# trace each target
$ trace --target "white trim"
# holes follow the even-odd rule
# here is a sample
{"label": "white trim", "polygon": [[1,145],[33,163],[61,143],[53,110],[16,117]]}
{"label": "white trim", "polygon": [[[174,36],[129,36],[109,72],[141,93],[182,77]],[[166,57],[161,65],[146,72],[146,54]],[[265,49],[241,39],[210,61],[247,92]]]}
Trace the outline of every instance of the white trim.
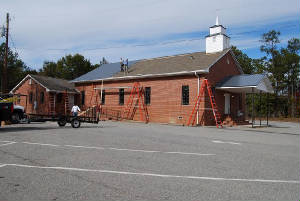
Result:
{"label": "white trim", "polygon": [[230,47],[230,52],[235,62],[238,67],[238,71],[239,70],[241,74],[245,74],[244,73],[237,59],[236,58],[236,57],[234,53]]}
{"label": "white trim", "polygon": [[146,78],[159,77],[172,76],[183,75],[187,75],[197,73],[209,73],[209,71],[207,70],[197,70],[193,71],[184,71],[171,73],[153,74],[140,75],[132,76],[114,77],[106,78],[102,79],[88,80],[75,81],[71,81],[69,82],[76,83],[82,83],[95,82],[102,81],[119,80],[135,79]]}
{"label": "white trim", "polygon": [[[208,69],[208,73],[209,72],[211,67],[215,65],[218,61],[226,55],[231,49],[228,49],[227,51],[222,54],[222,55],[217,58],[215,62],[210,65],[207,69]],[[217,53],[205,53],[208,54],[215,54],[220,52],[215,52]]]}
{"label": "white trim", "polygon": [[94,88],[94,90],[100,90],[113,89],[129,89],[133,87],[123,86],[125,87],[120,86],[122,87],[108,87]]}
{"label": "white trim", "polygon": [[45,90],[48,92],[63,93],[65,93],[67,91],[68,94],[76,94],[81,93],[76,89],[77,92],[72,92],[68,90],[61,91],[55,90]]}
{"label": "white trim", "polygon": [[10,92],[8,92],[12,94],[15,92],[13,92],[16,88],[20,87],[18,86],[28,78],[26,77],[30,77],[29,73],[28,75],[23,78]]}
{"label": "white trim", "polygon": [[226,89],[239,88],[257,88],[257,86],[246,86],[236,87],[232,87],[228,86],[230,87],[216,87],[216,89]]}
{"label": "white trim", "polygon": [[10,93],[14,93],[15,90],[29,78],[33,79],[35,82],[39,84],[47,90],[45,91],[50,91],[50,90],[35,79],[29,74],[27,76],[26,75],[24,79],[23,77],[23,80],[16,85],[10,92]]}
{"label": "white trim", "polygon": [[237,86],[239,87],[234,86],[220,87],[216,87],[216,89],[225,89],[223,90],[230,89],[244,89],[253,88],[259,91],[267,93],[274,93],[274,91],[270,81],[268,77],[265,75],[260,81],[257,85],[253,86]]}
{"label": "white trim", "polygon": [[[229,52],[233,52],[231,48],[227,48],[229,49],[222,54],[210,65],[204,70],[185,71],[174,72],[170,73],[152,74],[138,75],[132,76],[114,77],[105,78],[101,79],[89,80],[71,81],[69,82],[76,83],[85,83],[102,81],[117,80],[135,79],[144,78],[159,77],[170,76],[185,75],[199,73],[209,73],[211,67],[213,66],[222,58]],[[240,66],[234,56],[231,54],[235,61],[239,71],[243,74],[243,72]],[[179,55],[175,55],[173,56],[166,56],[169,57],[174,57]],[[212,54],[216,54],[214,53],[209,53]],[[158,58],[154,58],[152,59],[156,59]],[[185,56],[186,54],[182,55]]]}
{"label": "white trim", "polygon": [[[42,84],[29,74],[27,76],[26,75],[24,79],[23,77],[23,80],[18,83],[18,84],[8,93],[13,94],[15,90],[29,78],[33,79],[34,81],[46,89],[46,92],[54,92],[63,93],[66,91],[51,90]],[[67,92],[70,93],[75,94],[80,93],[76,88],[75,89],[77,92],[78,93],[74,92],[70,92],[68,89]]]}

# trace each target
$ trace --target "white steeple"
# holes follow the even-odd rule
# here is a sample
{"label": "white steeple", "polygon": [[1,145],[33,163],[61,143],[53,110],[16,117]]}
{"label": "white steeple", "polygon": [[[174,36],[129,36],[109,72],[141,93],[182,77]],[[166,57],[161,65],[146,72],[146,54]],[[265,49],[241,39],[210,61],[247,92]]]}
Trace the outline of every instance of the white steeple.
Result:
{"label": "white steeple", "polygon": [[210,33],[207,37],[206,35],[206,53],[213,53],[222,51],[230,47],[230,36],[229,38],[226,34],[226,28],[225,28],[221,25],[219,25],[219,20],[217,15],[216,19],[216,23],[214,26],[210,27]]}

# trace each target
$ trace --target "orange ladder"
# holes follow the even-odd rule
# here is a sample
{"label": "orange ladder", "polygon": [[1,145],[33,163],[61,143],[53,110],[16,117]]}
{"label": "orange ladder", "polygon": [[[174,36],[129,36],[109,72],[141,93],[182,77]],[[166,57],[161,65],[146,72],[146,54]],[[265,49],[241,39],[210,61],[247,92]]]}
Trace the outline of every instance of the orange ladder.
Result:
{"label": "orange ladder", "polygon": [[[139,82],[135,82],[133,86],[129,97],[127,101],[126,106],[124,109],[123,114],[123,118],[132,120],[134,116],[137,109],[138,107],[140,115],[140,120],[143,121],[144,121],[143,112],[145,116],[145,120],[146,124],[149,120],[149,117],[147,107],[145,106],[144,99],[144,92],[143,87],[140,86]],[[141,111],[143,110],[144,112]]]}
{"label": "orange ladder", "polygon": [[66,90],[64,94],[65,98],[64,96],[65,100],[65,106],[64,110],[65,114],[66,115],[70,114],[71,110],[70,112],[69,101],[69,99],[67,91]]}
{"label": "orange ladder", "polygon": [[[97,85],[97,84],[92,83],[92,93],[90,99],[90,103],[89,101],[90,106],[93,106],[97,105],[98,107],[98,93],[96,91],[98,90],[95,89]],[[94,97],[95,96],[96,96],[94,100],[94,104],[92,105],[92,101]]]}
{"label": "orange ladder", "polygon": [[50,93],[49,94],[49,107],[48,111],[49,115],[55,115],[55,95]]}
{"label": "orange ladder", "polygon": [[200,91],[198,95],[194,106],[191,114],[188,121],[187,125],[190,125],[192,122],[192,126],[195,122],[196,112],[200,110],[199,109],[200,103],[205,102],[205,88],[207,89],[209,98],[210,100],[211,106],[216,124],[217,129],[218,128],[222,128],[221,116],[218,110],[216,103],[215,98],[212,92],[211,87],[207,79],[204,79],[201,85]]}
{"label": "orange ladder", "polygon": [[[99,94],[97,92],[97,88],[96,90],[97,84],[93,83],[92,84],[92,92],[89,103],[89,107],[87,108],[96,108],[97,113],[100,112],[101,108],[102,108],[101,105],[102,104],[100,99],[100,103],[98,103],[98,98]],[[94,101],[92,104],[92,100],[94,99]],[[95,99],[94,97],[95,95]]]}

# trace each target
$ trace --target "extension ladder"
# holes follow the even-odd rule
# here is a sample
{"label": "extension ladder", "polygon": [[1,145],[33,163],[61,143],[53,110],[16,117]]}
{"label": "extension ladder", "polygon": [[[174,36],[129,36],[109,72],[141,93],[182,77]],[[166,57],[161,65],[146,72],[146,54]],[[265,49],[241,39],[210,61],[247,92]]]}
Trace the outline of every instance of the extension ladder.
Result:
{"label": "extension ladder", "polygon": [[221,116],[218,110],[216,103],[215,98],[212,92],[211,87],[207,79],[204,79],[201,85],[201,87],[198,95],[194,106],[191,114],[188,121],[187,125],[190,125],[192,122],[192,126],[195,122],[196,114],[199,109],[200,103],[205,103],[205,88],[207,89],[210,102],[214,117],[216,125],[217,128],[221,128],[223,127],[222,125]]}
{"label": "extension ladder", "polygon": [[149,120],[149,117],[147,107],[145,106],[144,97],[144,91],[143,89],[138,82],[135,82],[133,86],[129,97],[127,101],[126,106],[124,109],[123,114],[123,118],[132,120],[133,119],[137,109],[138,107],[140,115],[140,120],[143,121],[144,121],[143,113],[144,113],[145,117],[145,120],[146,124]]}
{"label": "extension ladder", "polygon": [[55,115],[55,94],[49,93],[49,106],[48,111],[49,115]]}
{"label": "extension ladder", "polygon": [[67,92],[66,90],[64,94],[65,98],[64,96],[65,100],[65,106],[64,110],[65,114],[66,115],[70,114],[71,110],[70,112],[69,101],[69,97]]}

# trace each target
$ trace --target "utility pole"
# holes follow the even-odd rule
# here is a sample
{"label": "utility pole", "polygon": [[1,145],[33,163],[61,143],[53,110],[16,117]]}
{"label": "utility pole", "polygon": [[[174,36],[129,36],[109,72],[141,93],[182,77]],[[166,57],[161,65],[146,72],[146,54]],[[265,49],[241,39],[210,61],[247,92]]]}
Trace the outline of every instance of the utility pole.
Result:
{"label": "utility pole", "polygon": [[1,81],[2,81],[1,85],[2,89],[1,88],[2,93],[7,93],[7,74],[8,58],[8,45],[9,29],[9,13],[7,13],[6,21],[6,25],[5,38],[6,36],[5,50],[4,61],[2,73],[2,77]]}

